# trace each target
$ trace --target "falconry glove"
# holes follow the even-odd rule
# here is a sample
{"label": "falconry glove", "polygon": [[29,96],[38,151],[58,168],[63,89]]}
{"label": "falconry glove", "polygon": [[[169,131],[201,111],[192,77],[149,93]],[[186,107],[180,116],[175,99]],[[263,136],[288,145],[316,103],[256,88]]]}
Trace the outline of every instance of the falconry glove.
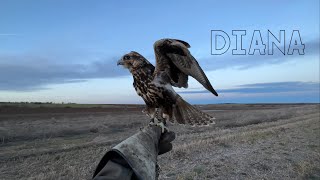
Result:
{"label": "falconry glove", "polygon": [[128,179],[151,180],[157,179],[157,156],[165,153],[171,150],[172,146],[171,141],[175,140],[175,136],[174,132],[169,132],[161,133],[162,129],[158,126],[153,125],[149,125],[141,130],[141,131],[130,137],[114,147],[106,153],[98,165],[95,171],[93,178],[99,180],[106,179],[111,180],[119,179],[124,180]]}

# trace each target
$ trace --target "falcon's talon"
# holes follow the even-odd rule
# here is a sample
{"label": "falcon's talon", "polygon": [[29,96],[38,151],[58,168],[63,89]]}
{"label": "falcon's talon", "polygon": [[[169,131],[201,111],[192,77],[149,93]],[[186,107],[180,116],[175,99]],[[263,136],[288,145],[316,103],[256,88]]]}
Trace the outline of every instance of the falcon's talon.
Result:
{"label": "falcon's talon", "polygon": [[154,119],[156,118],[150,118],[149,126],[150,125],[155,125],[156,124]]}
{"label": "falcon's talon", "polygon": [[160,122],[162,121],[160,121],[155,117],[153,120],[154,123],[157,124]]}
{"label": "falcon's talon", "polygon": [[169,129],[165,126],[163,122],[160,122],[155,125],[161,127],[161,132],[164,133],[165,131],[169,132]]}
{"label": "falcon's talon", "polygon": [[153,122],[151,122],[150,121],[149,126],[157,125]]}
{"label": "falcon's talon", "polygon": [[149,124],[149,126],[155,125],[153,126],[159,126],[161,128],[161,132],[164,133],[165,131],[169,132],[169,130],[163,122],[158,120],[157,118],[153,118],[153,122],[152,119]]}

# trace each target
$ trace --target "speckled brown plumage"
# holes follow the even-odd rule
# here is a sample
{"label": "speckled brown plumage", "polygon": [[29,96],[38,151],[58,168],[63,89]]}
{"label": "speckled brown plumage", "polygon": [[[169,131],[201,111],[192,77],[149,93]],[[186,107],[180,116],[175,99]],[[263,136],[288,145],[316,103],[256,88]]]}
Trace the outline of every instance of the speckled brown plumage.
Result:
{"label": "speckled brown plumage", "polygon": [[199,82],[207,89],[215,95],[218,95],[211,85],[208,79],[196,60],[190,53],[188,49],[190,45],[184,41],[172,39],[162,39],[154,43],[154,48],[156,59],[156,68],[146,59],[138,53],[133,51],[123,56],[121,60],[118,61],[118,65],[122,65],[130,71],[134,80],[133,85],[137,93],[145,101],[147,108],[143,111],[152,118],[154,118],[158,112],[167,120],[181,124],[200,125],[205,125],[213,122],[213,118],[209,115],[199,110],[182,99],[174,90],[171,86],[188,88],[188,76],[191,76]]}

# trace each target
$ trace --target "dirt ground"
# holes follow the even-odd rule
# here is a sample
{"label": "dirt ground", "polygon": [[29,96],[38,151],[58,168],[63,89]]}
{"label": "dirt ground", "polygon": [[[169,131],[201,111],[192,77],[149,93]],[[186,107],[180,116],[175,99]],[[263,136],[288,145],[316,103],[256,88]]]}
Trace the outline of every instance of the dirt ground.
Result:
{"label": "dirt ground", "polygon": [[[222,104],[197,106],[216,118],[216,124],[209,127],[193,127],[178,125],[169,125],[170,130],[176,132],[177,138],[173,141],[174,149],[168,153],[158,157],[161,168],[160,179],[272,179],[320,179],[320,104],[255,104],[249,105],[241,104]],[[148,118],[140,112],[143,106],[129,105],[105,105],[100,107],[32,107],[0,106],[0,179],[90,179],[97,164],[106,151],[121,141],[139,131],[139,128],[148,125]]]}

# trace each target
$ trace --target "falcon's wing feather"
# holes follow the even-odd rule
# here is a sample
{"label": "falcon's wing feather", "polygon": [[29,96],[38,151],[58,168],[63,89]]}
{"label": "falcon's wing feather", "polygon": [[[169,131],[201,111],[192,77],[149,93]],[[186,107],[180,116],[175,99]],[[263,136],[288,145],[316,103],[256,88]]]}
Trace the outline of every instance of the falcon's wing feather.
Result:
{"label": "falcon's wing feather", "polygon": [[[188,75],[193,77],[207,89],[215,95],[218,96],[217,92],[213,88],[205,74],[199,65],[197,61],[191,54],[188,49],[190,46],[188,43],[180,40],[172,39],[162,39],[157,41],[154,45],[156,56],[156,68],[158,71],[164,70],[163,68],[168,67],[162,64],[168,62],[171,70],[171,76],[179,76],[178,80],[177,85],[173,84],[173,85],[178,87],[182,84],[187,83],[187,77]],[[173,71],[173,69],[178,69],[178,71]]]}

